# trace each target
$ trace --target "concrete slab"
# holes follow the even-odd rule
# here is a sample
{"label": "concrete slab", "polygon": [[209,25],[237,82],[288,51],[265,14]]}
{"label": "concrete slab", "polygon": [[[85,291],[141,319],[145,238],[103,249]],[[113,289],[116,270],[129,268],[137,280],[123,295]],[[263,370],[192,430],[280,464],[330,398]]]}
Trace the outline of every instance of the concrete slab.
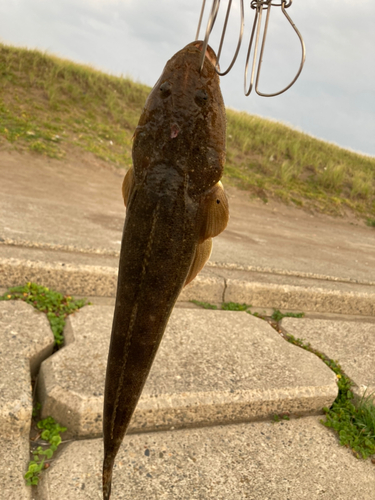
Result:
{"label": "concrete slab", "polygon": [[259,307],[271,307],[314,312],[331,313],[361,314],[364,315],[375,316],[375,296],[374,287],[365,287],[369,290],[365,292],[332,289],[324,287],[303,285],[304,286],[287,285],[267,283],[260,283],[228,279],[226,283],[225,297],[225,301],[230,302],[230,301],[249,304]]}
{"label": "concrete slab", "polygon": [[[210,262],[194,281],[184,288],[179,298],[179,302],[193,299],[213,303],[230,302],[245,302],[255,307],[274,308],[293,310],[297,308],[307,312],[371,315],[375,317],[375,284],[371,281],[340,280],[331,276],[314,275],[310,273],[295,273],[285,270],[275,270],[248,266],[249,270],[242,269],[233,264],[215,264]],[[29,280],[65,293],[84,296],[115,297],[117,284],[118,255],[99,249],[83,251],[79,249],[61,250],[59,246],[19,247],[15,245],[5,245],[0,243],[0,287],[9,287],[23,284]]]}
{"label": "concrete slab", "polygon": [[[93,155],[80,156],[79,167],[73,157],[70,161],[52,160],[41,155],[27,155],[12,152],[0,151],[0,170],[2,177],[0,203],[3,223],[0,233],[4,239],[14,239],[61,245],[76,245],[78,240],[81,248],[102,247],[119,251],[125,210],[121,195],[121,186],[125,171],[121,169],[106,169],[105,162],[99,160]],[[22,206],[22,215],[19,214]]]}
{"label": "concrete slab", "polygon": [[6,500],[30,500],[34,498],[32,488],[27,486],[23,477],[27,470],[27,464],[30,458],[29,447],[29,441],[28,436],[19,437],[15,437],[8,439],[2,435],[0,441],[0,460],[2,465],[0,469],[0,498]]}
{"label": "concrete slab", "polygon": [[258,266],[304,273],[306,272],[340,278],[350,278],[356,280],[375,282],[375,235],[372,228],[361,226],[358,220],[335,217],[309,212],[271,201],[266,204],[262,202],[250,199],[248,193],[227,187],[229,197],[230,221],[227,228],[216,240],[216,244],[213,249],[212,260],[219,262],[229,262],[247,266]]}
{"label": "concrete slab", "polygon": [[36,311],[32,306],[20,301],[0,301],[0,464],[0,498],[10,500],[32,500],[32,489],[26,485],[23,477],[27,469],[27,464],[30,458],[29,451],[29,436],[32,412],[31,373],[36,374],[39,368],[40,362],[52,353],[54,339],[45,314]]}
{"label": "concrete slab", "polygon": [[[286,342],[266,322],[245,313],[194,309],[174,309],[172,316],[131,424],[131,432],[255,420],[286,412],[301,414],[321,411],[322,407],[331,405],[337,395],[336,376],[317,357]],[[67,428],[70,435],[82,437],[101,435],[104,379],[113,313],[113,308],[102,306],[87,306],[69,317],[66,333],[67,346],[42,363],[38,384],[39,398],[43,406],[43,416],[51,415]]]}
{"label": "concrete slab", "polygon": [[[85,259],[79,253],[75,263],[72,257],[77,254],[70,254],[66,252],[63,256],[60,252],[60,258],[64,257],[63,262],[47,258],[47,262],[40,260],[30,260],[29,255],[26,259],[8,258],[0,258],[0,285],[5,288],[21,285],[30,281],[72,295],[97,296],[115,296],[117,287],[118,263],[118,258],[112,258],[112,266],[100,265],[103,259],[100,255],[96,262],[92,258],[91,254],[89,260],[96,264],[90,265],[82,263]],[[222,302],[225,288],[225,282],[224,278],[217,276],[210,270],[205,270],[180,293],[179,300],[187,301],[192,299],[204,301]],[[0,247],[0,255],[3,248],[9,252],[9,247]],[[42,252],[38,251],[38,256],[42,257]],[[67,253],[70,258],[66,258]]]}
{"label": "concrete slab", "polygon": [[350,377],[357,386],[353,391],[360,398],[366,391],[366,395],[373,394],[375,399],[375,323],[337,321],[318,319],[306,319],[284,318],[282,321],[282,327],[289,333],[308,342],[316,349],[322,352],[332,359],[337,360],[346,374]]}
{"label": "concrete slab", "polygon": [[[319,423],[319,417],[307,417],[274,424],[263,422],[126,436],[118,454],[113,477],[112,500],[158,500],[162,499],[197,500],[209,499],[228,500],[373,500],[375,485],[374,467],[370,461],[357,460],[347,448],[339,446],[335,435]],[[40,500],[58,500],[65,498],[72,500],[101,500],[101,469],[103,453],[102,439],[73,442],[64,449],[59,457],[44,474],[38,492]]]}
{"label": "concrete slab", "polygon": [[54,338],[45,314],[38,312],[30,305],[22,301],[0,301],[0,428],[1,436],[7,437],[25,435],[29,435],[32,408],[31,385],[30,373],[37,374],[41,361],[52,353]]}

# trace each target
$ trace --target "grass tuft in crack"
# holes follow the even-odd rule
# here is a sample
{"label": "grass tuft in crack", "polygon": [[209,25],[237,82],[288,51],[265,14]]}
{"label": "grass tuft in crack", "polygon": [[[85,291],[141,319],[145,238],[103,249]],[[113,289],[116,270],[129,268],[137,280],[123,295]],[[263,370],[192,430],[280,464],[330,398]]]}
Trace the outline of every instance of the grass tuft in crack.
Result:
{"label": "grass tuft in crack", "polygon": [[223,303],[221,307],[222,310],[235,311],[245,311],[251,314],[250,310],[249,310],[251,306],[250,306],[246,304],[242,304],[231,302],[225,302],[227,303]]}
{"label": "grass tuft in crack", "polygon": [[48,288],[30,282],[25,285],[11,288],[4,295],[0,296],[0,300],[22,300],[30,304],[40,311],[46,314],[50,324],[55,340],[56,349],[62,346],[64,341],[63,332],[65,324],[65,320],[67,316],[82,307],[89,304],[85,299],[76,300],[72,297],[68,295],[62,295],[61,293],[53,291]]}
{"label": "grass tuft in crack", "polygon": [[294,313],[290,312],[282,313],[277,309],[274,309],[274,311],[271,317],[271,319],[277,322],[281,321],[284,317],[303,318],[304,317],[304,313],[303,312],[299,313]]}
{"label": "grass tuft in crack", "polygon": [[199,306],[205,309],[217,310],[218,309],[217,306],[209,303],[196,300],[191,300],[191,302],[198,306]]}
{"label": "grass tuft in crack", "polygon": [[[365,459],[375,454],[375,414],[374,395],[365,396],[355,405],[352,389],[353,382],[346,376],[338,362],[329,358],[324,354],[313,348],[310,344],[283,331],[283,336],[287,341],[316,355],[336,374],[339,392],[337,397],[330,408],[322,408],[326,415],[326,420],[321,420],[322,424],[336,431],[341,445],[345,446],[351,449],[355,457]],[[267,316],[256,313],[251,313],[250,305],[229,302],[231,303],[222,303],[221,310],[245,311],[267,321],[280,333],[281,331],[279,323],[283,317],[303,318],[304,313],[282,313],[275,308],[272,316]],[[217,309],[217,307],[207,303],[196,301],[191,301],[207,309]],[[273,422],[279,422],[285,415],[274,415]],[[372,461],[375,465],[375,456]]]}
{"label": "grass tuft in crack", "polygon": [[[339,438],[340,444],[351,449],[356,458],[361,458],[365,459],[375,454],[375,408],[372,397],[364,397],[355,405],[353,401],[352,382],[348,376],[346,376],[338,362],[329,358],[312,347],[309,343],[305,343],[303,339],[299,339],[285,333],[284,335],[289,342],[311,352],[316,355],[336,374],[337,378],[339,392],[337,397],[330,408],[322,408],[326,415],[326,420],[319,421],[327,427],[334,429],[337,433]],[[375,462],[374,458],[371,462]]]}
{"label": "grass tuft in crack", "polygon": [[[0,300],[22,300],[39,310],[47,315],[55,340],[55,347],[56,349],[62,346],[64,341],[63,333],[66,317],[73,312],[89,303],[84,299],[76,300],[72,297],[68,295],[63,295],[48,288],[29,282],[23,286],[13,287],[8,290],[4,295],[0,296]],[[32,452],[33,458],[29,463],[28,469],[24,477],[28,486],[34,486],[38,485],[40,472],[49,467],[49,461],[61,443],[61,434],[68,429],[57,423],[52,417],[48,417],[35,423],[40,433],[40,438],[42,441]],[[35,420],[41,408],[40,402],[36,402],[32,414],[33,420]]]}
{"label": "grass tuft in crack", "polygon": [[[282,318],[287,317],[301,318],[305,316],[303,312],[299,313],[288,312],[284,313],[277,309],[274,309],[273,314],[269,317],[264,314],[260,314],[256,312],[252,313],[250,308],[253,306],[244,303],[242,304],[234,302],[224,302],[221,306],[220,310],[235,311],[246,311],[247,313],[263,319],[270,319],[274,321],[279,322]],[[216,310],[219,308],[215,305],[211,304],[207,302],[203,302],[195,300],[191,300],[191,302],[205,309],[212,309]]]}
{"label": "grass tuft in crack", "polygon": [[277,423],[283,420],[290,420],[289,414],[285,413],[279,415],[277,414],[274,415],[272,421],[275,423]]}
{"label": "grass tuft in crack", "polygon": [[37,427],[41,431],[40,438],[47,444],[39,445],[33,452],[33,458],[29,463],[28,470],[24,477],[28,486],[37,486],[39,481],[39,475],[43,469],[48,468],[49,464],[46,460],[50,460],[60,444],[61,444],[61,434],[67,430],[66,427],[61,426],[51,417],[47,417],[37,423]]}
{"label": "grass tuft in crack", "polygon": [[351,448],[355,457],[365,459],[375,454],[375,407],[371,397],[363,397],[356,407],[353,403],[353,394],[348,386],[347,382],[340,379],[338,383],[339,387],[339,394],[337,398],[330,409],[324,408],[327,420],[320,423],[335,430],[338,434],[341,445]]}

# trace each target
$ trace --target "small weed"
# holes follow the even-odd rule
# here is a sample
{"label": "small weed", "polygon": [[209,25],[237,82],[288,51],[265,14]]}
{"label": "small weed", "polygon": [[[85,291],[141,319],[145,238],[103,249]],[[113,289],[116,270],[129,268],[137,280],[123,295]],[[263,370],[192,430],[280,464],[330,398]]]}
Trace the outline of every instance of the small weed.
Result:
{"label": "small weed", "polygon": [[311,347],[310,343],[306,343],[301,339],[297,339],[291,335],[285,334],[288,341],[311,352],[316,355],[336,374],[339,390],[339,394],[330,409],[324,407],[323,410],[326,414],[326,420],[321,422],[324,426],[334,429],[338,434],[341,445],[350,447],[357,458],[367,458],[375,453],[375,407],[371,398],[363,398],[357,406],[353,404],[352,381],[343,372],[341,367],[338,362],[333,360]]}
{"label": "small weed", "polygon": [[30,149],[35,152],[41,153],[45,153],[47,149],[45,144],[42,141],[38,140],[33,142],[30,145]]}
{"label": "small weed", "polygon": [[222,310],[237,311],[245,311],[249,312],[250,306],[246,304],[242,304],[231,302],[227,302],[229,303],[223,303],[221,307]]}
{"label": "small weed", "polygon": [[[252,313],[250,308],[253,306],[244,303],[240,304],[235,302],[224,302],[221,306],[220,310],[235,311],[246,311],[247,313],[262,319],[269,319],[265,314],[260,314],[257,312]],[[281,321],[282,318],[287,317],[301,318],[304,317],[304,312],[298,313],[289,312],[283,313],[276,309],[275,309],[270,319],[277,322]],[[191,302],[206,309],[213,309],[218,310],[217,306],[206,302],[202,302],[194,300],[191,300]]]}
{"label": "small weed", "polygon": [[302,201],[295,198],[291,197],[291,201],[296,205],[300,207],[304,206],[303,205],[303,202]]}
{"label": "small weed", "polygon": [[332,160],[328,160],[327,164],[320,173],[319,178],[321,183],[324,187],[333,191],[340,192],[345,176],[345,164],[336,164]]}
{"label": "small weed", "polygon": [[355,457],[365,459],[375,454],[375,407],[371,397],[365,398],[363,397],[356,407],[353,403],[353,397],[348,380],[343,377],[338,381],[339,389],[339,394],[337,398],[330,409],[324,408],[326,415],[326,421],[321,421],[322,424],[335,430],[339,436],[340,444],[351,448]]}
{"label": "small weed", "polygon": [[26,285],[12,288],[2,296],[0,296],[0,300],[22,300],[30,304],[40,311],[46,313],[48,319],[55,338],[55,344],[58,348],[64,343],[63,332],[65,324],[65,318],[76,310],[88,304],[85,299],[76,300],[72,297],[67,295],[63,295],[48,288],[32,283],[27,283]]}
{"label": "small weed", "polygon": [[274,423],[275,422],[280,422],[282,420],[290,420],[290,418],[288,414],[283,414],[279,415],[275,414],[272,419]]}
{"label": "small weed", "polygon": [[303,312],[299,313],[294,313],[290,312],[282,313],[277,309],[274,309],[274,311],[271,317],[271,319],[278,322],[285,317],[289,317],[300,318],[304,317],[304,313]]}
{"label": "small weed", "polygon": [[194,303],[194,304],[199,306],[205,309],[217,310],[218,309],[217,306],[209,303],[195,300],[191,300],[190,302]]}
{"label": "small weed", "polygon": [[303,339],[297,338],[296,339],[293,335],[289,335],[289,333],[286,337],[289,342],[295,345],[305,349],[308,350],[310,350],[310,346],[311,347],[309,343],[305,343]]}
{"label": "small weed", "polygon": [[375,219],[367,218],[366,223],[367,225],[371,227],[375,227]]}
{"label": "small weed", "polygon": [[[226,303],[222,303],[221,307],[220,308],[221,310],[234,311],[246,311],[250,313],[249,309],[252,307],[246,304],[241,304],[232,302],[228,302]],[[215,305],[211,304],[207,302],[203,302],[195,300],[191,300],[191,302],[205,309],[219,310],[217,309],[219,308]]]}
{"label": "small weed", "polygon": [[[0,296],[0,300],[22,300],[32,305],[40,311],[46,313],[48,319],[55,338],[55,345],[58,347],[63,344],[63,331],[65,324],[65,318],[74,311],[86,305],[86,300],[75,300],[69,296],[64,296],[57,292],[52,291],[45,287],[32,283],[27,283],[26,285],[17,287],[10,288],[4,295]],[[33,458],[29,463],[28,469],[24,477],[28,486],[38,486],[39,476],[42,470],[48,466],[45,461],[51,459],[54,453],[61,442],[61,433],[66,431],[67,429],[61,426],[51,417],[47,417],[37,423],[37,428],[41,430],[41,439],[49,443],[49,447],[43,446],[38,446],[33,452]],[[41,404],[37,402],[33,408],[32,415],[34,419],[37,416],[41,408]]]}
{"label": "small weed", "polygon": [[37,428],[41,430],[41,439],[49,443],[49,447],[38,446],[33,452],[33,458],[29,463],[28,470],[24,477],[26,480],[26,484],[30,486],[37,486],[39,481],[39,476],[44,467],[46,469],[45,459],[49,460],[52,458],[53,454],[61,443],[61,438],[60,434],[68,430],[64,427],[62,427],[51,417],[47,417],[37,423]]}
{"label": "small weed", "polygon": [[38,402],[37,401],[33,407],[32,414],[33,419],[34,418],[36,418],[39,413],[39,412],[41,409],[41,403]]}

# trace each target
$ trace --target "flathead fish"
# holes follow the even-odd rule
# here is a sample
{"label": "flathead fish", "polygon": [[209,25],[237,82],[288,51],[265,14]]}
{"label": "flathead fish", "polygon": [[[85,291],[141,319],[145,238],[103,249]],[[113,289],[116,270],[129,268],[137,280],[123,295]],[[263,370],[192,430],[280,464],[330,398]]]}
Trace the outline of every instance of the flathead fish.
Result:
{"label": "flathead fish", "polygon": [[189,44],[170,59],[147,100],[134,135],[132,154],[133,166],[126,174],[123,185],[123,197],[127,208],[120,255],[117,293],[106,376],[103,424],[104,439],[103,500],[110,498],[113,465],[118,450],[123,439],[147,378],[170,315],[182,288],[196,276],[210,256],[213,238],[226,228],[228,220],[228,203],[220,180],[225,160],[226,122],[225,109],[219,85],[219,79],[214,67],[216,56],[211,48],[207,47],[203,67],[200,71],[203,42],[198,41]]}

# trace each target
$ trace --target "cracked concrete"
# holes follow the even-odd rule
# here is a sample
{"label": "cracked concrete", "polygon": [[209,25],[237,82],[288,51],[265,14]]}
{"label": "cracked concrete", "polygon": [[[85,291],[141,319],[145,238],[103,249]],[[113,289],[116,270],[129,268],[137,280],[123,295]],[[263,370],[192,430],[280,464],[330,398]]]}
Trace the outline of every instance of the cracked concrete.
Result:
{"label": "cracked concrete", "polygon": [[29,458],[29,436],[32,412],[31,374],[35,375],[38,371],[41,361],[51,355],[54,342],[54,338],[45,315],[35,310],[32,306],[20,301],[1,301],[0,306],[0,433],[1,437],[0,458],[2,465],[0,469],[0,486],[1,498],[12,500],[31,500],[32,496],[31,488],[26,486],[23,476],[26,471]]}
{"label": "cracked concrete", "polygon": [[29,434],[32,407],[31,390],[31,376],[38,372],[41,361],[46,358],[52,353],[54,338],[45,314],[36,311],[32,306],[20,301],[2,301],[0,305],[0,330],[1,334],[0,373],[1,388],[0,397],[0,432],[6,434],[25,435]]}
{"label": "cracked concrete", "polygon": [[[320,412],[324,406],[330,406],[337,395],[336,376],[317,357],[284,341],[276,331],[263,320],[241,312],[174,309],[149,376],[128,431],[135,432],[265,419],[281,413],[308,414]],[[102,432],[102,413],[105,373],[114,308],[102,306],[87,306],[69,317],[66,333],[66,347],[42,363],[39,377],[38,397],[43,406],[43,417],[50,415],[69,429],[68,436],[83,437],[101,436]]]}
{"label": "cracked concrete", "polygon": [[305,319],[283,318],[282,325],[286,331],[294,336],[302,339],[316,349],[334,360],[338,360],[345,373],[355,384],[353,391],[357,397],[370,396],[375,400],[375,324],[363,322],[348,322],[335,320],[315,319]]}
{"label": "cracked concrete", "polygon": [[[336,435],[319,423],[319,417],[306,417],[278,423],[262,422],[126,436],[119,451],[114,470],[111,500],[177,499],[186,500],[347,500],[372,500],[375,488],[375,476],[374,467],[370,461],[365,462],[355,459],[347,448],[338,446]],[[103,452],[102,439],[77,441],[69,444],[44,475],[39,490],[40,500],[84,500],[101,499],[101,472]]]}
{"label": "cracked concrete", "polygon": [[[277,362],[266,364],[267,355],[278,355],[281,339],[245,314],[232,313],[233,329],[228,341],[224,334],[214,353],[203,333],[197,340],[192,327],[173,332],[173,321],[164,341],[173,350],[194,342],[202,348],[204,364],[196,366],[199,377],[185,379],[190,392],[183,393],[183,379],[178,363],[168,372],[155,365],[154,379],[169,396],[156,405],[150,377],[148,403],[140,404],[138,430],[157,427],[175,404],[185,410],[171,414],[175,426],[206,423],[210,427],[126,436],[116,464],[114,498],[251,499],[369,500],[373,498],[375,473],[371,461],[357,461],[346,448],[340,447],[334,434],[319,424],[319,417],[308,417],[272,425],[268,421],[213,427],[222,420],[221,407],[235,409],[223,420],[262,418],[272,410],[281,411],[293,403],[289,388],[279,406],[274,404],[292,377],[296,389],[307,353],[288,357],[296,347],[287,346]],[[254,308],[301,310],[310,315],[329,315],[336,325],[318,327],[304,319],[285,322],[296,336],[310,340],[340,362],[359,384],[373,387],[373,334],[356,327],[375,319],[375,232],[361,222],[308,213],[271,202],[267,204],[249,200],[247,195],[234,189],[228,189],[231,217],[227,230],[215,240],[211,263],[181,296],[180,301],[193,299],[214,303],[225,301],[246,302]],[[120,193],[123,174],[104,168],[94,158],[57,161],[36,156],[0,151],[0,287],[19,285],[31,280],[65,293],[112,300],[116,290],[118,257],[124,211]],[[14,326],[0,322],[2,397],[15,390],[14,411],[3,405],[0,420],[4,430],[1,436],[0,457],[6,465],[0,474],[0,494],[11,500],[30,500],[34,494],[41,500],[100,498],[101,440],[77,441],[62,449],[36,492],[24,487],[23,476],[27,466],[27,439],[31,410],[30,369],[35,373],[41,360],[51,351],[49,345],[40,344],[31,356],[18,343],[20,338],[34,338],[48,324],[31,307],[19,302],[18,333],[7,335]],[[78,419],[77,428],[98,429],[103,375],[98,375],[80,350],[89,337],[79,339],[78,328],[72,326],[66,347],[46,361],[45,365],[76,360],[78,380],[64,372],[64,384],[55,379],[52,385],[57,392],[85,383],[91,399],[94,417],[82,426]],[[212,371],[215,391],[194,391],[192,386],[207,383],[204,367]],[[95,341],[98,351],[107,349],[109,328],[104,328]],[[341,315],[352,314],[350,325],[340,338]],[[259,394],[273,404],[255,411]],[[244,339],[243,317],[256,333]],[[75,395],[66,398],[66,407],[56,414],[58,421],[74,399]],[[99,383],[94,389],[87,377],[91,368]],[[104,352],[97,352],[95,360],[105,365]],[[320,360],[318,369],[307,375],[312,381],[321,370]],[[252,376],[256,387],[252,394],[247,385]],[[8,348],[13,341],[17,354],[14,359]],[[184,309],[184,317],[189,318],[194,309]],[[230,361],[223,363],[223,345]],[[304,409],[312,393],[309,384]],[[336,387],[331,374],[328,388]],[[166,374],[174,383],[166,386]],[[236,399],[235,384],[241,389]],[[165,350],[165,359],[174,360]],[[182,355],[188,365],[193,361]],[[32,323],[38,317],[38,327]],[[235,365],[233,373],[227,367]]]}

